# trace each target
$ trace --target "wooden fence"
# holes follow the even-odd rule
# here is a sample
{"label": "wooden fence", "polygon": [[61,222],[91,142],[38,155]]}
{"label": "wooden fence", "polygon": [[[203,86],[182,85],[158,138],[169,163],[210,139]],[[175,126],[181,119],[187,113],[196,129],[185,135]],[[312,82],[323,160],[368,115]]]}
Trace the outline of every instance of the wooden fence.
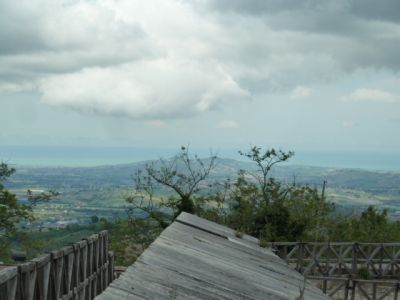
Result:
{"label": "wooden fence", "polygon": [[333,299],[353,300],[356,299],[379,300],[384,299],[398,299],[400,292],[400,243],[345,243],[341,242],[331,243],[320,243],[314,242],[310,243],[296,242],[277,242],[268,244],[275,252],[279,256],[314,283]]}
{"label": "wooden fence", "polygon": [[0,300],[65,300],[69,299],[78,300],[90,300],[103,291],[111,282],[114,278],[114,253],[108,250],[108,235],[107,231],[103,231],[70,246],[65,247],[61,249],[39,257],[25,263],[14,266],[0,265]]}
{"label": "wooden fence", "polygon": [[293,266],[300,272],[305,275],[327,276],[340,275],[359,275],[361,271],[365,276],[376,278],[399,278],[400,272],[400,243],[313,243],[291,242],[276,242],[268,245],[275,250],[276,254]]}
{"label": "wooden fence", "polygon": [[400,281],[367,280],[337,277],[328,277],[308,276],[307,279],[315,283],[325,293],[333,299],[349,300],[358,299],[377,300],[390,299],[397,300],[399,296],[400,286]]}

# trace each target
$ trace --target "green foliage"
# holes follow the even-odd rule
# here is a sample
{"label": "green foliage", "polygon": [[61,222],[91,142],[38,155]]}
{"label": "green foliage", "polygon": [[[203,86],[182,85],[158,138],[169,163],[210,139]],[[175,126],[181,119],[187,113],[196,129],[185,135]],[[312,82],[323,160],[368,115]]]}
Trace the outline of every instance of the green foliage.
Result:
{"label": "green foliage", "polygon": [[2,258],[7,253],[9,244],[9,237],[15,230],[15,226],[19,221],[24,219],[28,220],[32,218],[31,210],[29,206],[19,204],[15,195],[6,190],[3,184],[4,181],[15,172],[15,169],[9,168],[5,163],[1,163],[0,166],[0,254]]}
{"label": "green foliage", "polygon": [[368,268],[364,267],[362,267],[357,270],[357,278],[360,278],[365,280],[369,280],[371,279],[371,275],[369,271],[368,272]]}
{"label": "green foliage", "polygon": [[22,221],[34,221],[33,210],[33,206],[40,202],[48,201],[53,197],[57,195],[57,193],[52,191],[45,193],[35,194],[30,190],[28,190],[27,195],[28,200],[27,203],[20,203],[17,198],[16,195],[10,192],[5,188],[3,183],[15,172],[15,169],[9,168],[7,164],[1,162],[0,167],[0,257],[6,258],[10,244],[11,238],[18,237],[16,226]]}
{"label": "green foliage", "polygon": [[[399,241],[400,237],[400,223],[389,221],[387,210],[380,210],[373,206],[370,206],[360,214],[354,213],[350,215],[336,214],[334,205],[325,200],[325,181],[321,193],[317,189],[306,185],[299,185],[294,182],[289,184],[270,177],[270,172],[273,166],[286,161],[294,154],[290,151],[286,153],[280,150],[269,149],[263,152],[260,147],[252,147],[249,151],[240,153],[255,163],[257,167],[256,172],[241,171],[237,179],[230,190],[230,194],[225,199],[229,206],[224,216],[219,219],[214,215],[213,219],[226,224],[235,229],[260,238],[262,245],[267,241],[336,241],[381,242]],[[207,213],[202,214],[207,218]]]}
{"label": "green foliage", "polygon": [[99,217],[95,215],[94,214],[91,218],[91,223],[94,223],[92,224],[97,223],[99,222]]}
{"label": "green foliage", "polygon": [[155,222],[148,218],[146,219],[138,219],[120,220],[116,221],[113,227],[109,232],[110,248],[114,251],[116,258],[116,265],[128,266],[134,262],[137,258],[150,244],[161,232],[163,230]]}
{"label": "green foliage", "polygon": [[[61,230],[51,229],[45,232],[25,232],[20,230],[25,223],[33,220],[33,206],[40,202],[46,202],[58,194],[52,191],[38,194],[28,190],[27,201],[18,203],[16,195],[6,190],[2,183],[16,171],[5,164],[0,164],[0,235],[3,249],[8,249],[8,245],[21,249],[27,249],[30,256],[66,245],[103,229],[110,230],[110,248],[116,253],[117,265],[128,265],[135,261],[140,254],[179,213],[183,211],[197,214],[207,219],[227,225],[234,229],[237,237],[247,234],[260,238],[260,246],[272,241],[337,241],[388,242],[400,240],[400,223],[389,221],[387,210],[380,210],[371,206],[361,213],[344,214],[346,210],[339,211],[325,198],[325,182],[322,191],[307,185],[300,185],[294,181],[290,183],[273,177],[271,172],[275,166],[288,161],[295,152],[253,147],[248,151],[239,153],[250,160],[256,167],[240,170],[236,179],[219,182],[214,182],[215,176],[210,181],[209,176],[216,163],[216,156],[203,160],[190,155],[188,148],[182,147],[179,153],[169,161],[161,159],[137,170],[134,176],[134,188],[125,203],[126,220],[117,219],[109,222],[104,216],[112,217],[112,209],[118,209],[117,200],[121,198],[122,190],[99,188],[90,190],[75,191],[66,202],[79,200],[79,206],[88,205],[97,209],[87,209],[84,213],[86,218],[90,218],[91,224],[84,225],[72,224]],[[99,208],[99,201],[110,206],[109,199],[115,200],[112,206]],[[321,174],[315,177],[314,182],[326,176]]]}
{"label": "green foliage", "polygon": [[400,222],[391,222],[388,217],[386,209],[380,210],[374,206],[370,206],[360,214],[353,213],[353,214],[345,216],[339,216],[335,218],[331,218],[328,229],[328,235],[330,240],[337,241],[337,240],[344,241],[369,242],[396,242],[400,240]]}
{"label": "green foliage", "polygon": [[[269,149],[265,151],[258,147],[253,147],[247,152],[238,152],[254,162],[257,168],[252,172],[241,170],[236,180],[222,199],[227,208],[218,220],[215,210],[212,210],[214,214],[213,219],[225,224],[237,230],[254,236],[267,241],[284,241],[314,239],[319,239],[322,227],[328,214],[332,211],[333,206],[326,202],[324,195],[320,195],[316,189],[305,186],[300,186],[295,183],[287,184],[270,176],[270,172],[275,165],[286,161],[295,154],[291,151],[285,152],[281,150]],[[210,213],[205,210],[200,212],[203,217],[209,217]],[[216,199],[211,197],[210,201]]]}

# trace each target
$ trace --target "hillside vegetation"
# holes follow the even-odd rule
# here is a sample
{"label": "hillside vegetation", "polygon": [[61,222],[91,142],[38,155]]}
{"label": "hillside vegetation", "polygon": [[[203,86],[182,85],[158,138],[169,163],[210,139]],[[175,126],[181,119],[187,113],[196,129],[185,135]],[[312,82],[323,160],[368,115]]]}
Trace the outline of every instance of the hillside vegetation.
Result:
{"label": "hillside vegetation", "polygon": [[48,190],[55,190],[59,193],[52,200],[37,204],[32,208],[35,219],[17,224],[17,232],[11,238],[11,248],[25,249],[32,255],[64,245],[102,229],[111,230],[111,241],[118,254],[118,263],[130,264],[172,219],[181,211],[187,211],[227,225],[237,230],[238,234],[246,233],[254,235],[263,241],[284,240],[323,240],[394,241],[399,240],[400,226],[397,222],[400,196],[400,173],[380,172],[357,169],[341,169],[291,165],[285,164],[294,153],[254,147],[241,154],[242,161],[212,157],[205,159],[199,159],[184,148],[173,158],[122,165],[79,168],[65,167],[17,167],[17,172],[3,181],[4,187],[16,195],[22,205],[29,200],[25,190],[30,189],[36,195]]}

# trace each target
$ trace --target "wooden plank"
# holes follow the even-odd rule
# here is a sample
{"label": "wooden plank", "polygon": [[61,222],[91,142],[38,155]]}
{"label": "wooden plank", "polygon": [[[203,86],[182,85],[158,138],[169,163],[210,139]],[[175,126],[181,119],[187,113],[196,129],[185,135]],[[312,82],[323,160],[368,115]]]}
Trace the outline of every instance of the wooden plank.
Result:
{"label": "wooden plank", "polygon": [[36,284],[36,279],[37,275],[36,264],[33,262],[28,262],[18,265],[18,274],[17,295],[17,299],[32,300],[33,300]]}
{"label": "wooden plank", "polygon": [[35,299],[38,300],[47,300],[50,280],[51,260],[51,255],[47,254],[36,258],[32,260],[36,264],[37,274],[36,280]]}
{"label": "wooden plank", "polygon": [[107,288],[105,292],[95,298],[100,300],[111,299],[246,299],[294,299],[300,295],[303,288],[305,293],[304,299],[330,299],[319,290],[308,283],[301,274],[296,272],[270,250],[259,247],[256,239],[241,239],[236,237],[233,231],[220,225],[191,216],[187,214],[183,214],[185,222],[175,222],[167,228],[155,242],[142,254],[138,260]]}
{"label": "wooden plank", "polygon": [[18,272],[18,268],[14,266],[8,266],[0,269],[0,299],[15,299],[17,295],[17,290]]}
{"label": "wooden plank", "polygon": [[[180,222],[184,224],[198,228],[205,229],[210,231],[210,233],[213,233],[222,237],[236,239],[236,231],[232,229],[204,219],[184,212],[182,212],[175,221]],[[259,245],[259,240],[249,235],[243,234],[240,239],[254,244]]]}

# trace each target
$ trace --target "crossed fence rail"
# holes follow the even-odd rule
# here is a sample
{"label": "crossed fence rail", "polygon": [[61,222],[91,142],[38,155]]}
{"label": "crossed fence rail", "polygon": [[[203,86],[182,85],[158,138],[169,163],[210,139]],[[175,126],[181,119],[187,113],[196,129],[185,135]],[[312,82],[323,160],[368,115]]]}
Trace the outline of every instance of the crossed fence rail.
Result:
{"label": "crossed fence rail", "polygon": [[355,243],[339,242],[321,243],[315,242],[311,243],[297,242],[277,242],[268,244],[276,253],[279,256],[310,280],[315,282],[322,290],[334,299],[367,299],[371,300],[390,299],[398,299],[400,288],[400,243]]}
{"label": "crossed fence rail", "polygon": [[356,279],[352,278],[334,277],[307,276],[307,279],[315,283],[322,291],[333,299],[341,299],[345,300],[354,299],[382,300],[387,299],[398,299],[400,289],[400,285],[399,281],[368,280]]}
{"label": "crossed fence rail", "polygon": [[0,300],[90,300],[103,291],[114,280],[114,255],[112,251],[108,251],[108,235],[107,231],[103,231],[74,244],[46,254],[25,263],[14,266],[0,265]]}

